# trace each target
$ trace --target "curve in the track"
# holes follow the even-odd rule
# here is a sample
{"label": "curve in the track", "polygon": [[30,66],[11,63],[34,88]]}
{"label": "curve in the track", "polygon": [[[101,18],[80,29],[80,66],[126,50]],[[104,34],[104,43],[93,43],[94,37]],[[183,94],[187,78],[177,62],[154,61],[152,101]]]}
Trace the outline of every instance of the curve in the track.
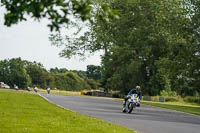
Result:
{"label": "curve in the track", "polygon": [[176,111],[143,105],[135,110],[134,110],[132,114],[128,114],[122,113],[122,102],[120,101],[113,100],[102,98],[87,97],[71,96],[54,95],[40,94],[51,102],[58,105],[76,112],[99,118],[103,120],[111,122],[128,128],[133,130],[138,131],[141,133],[200,133],[200,117],[195,115],[192,115]]}

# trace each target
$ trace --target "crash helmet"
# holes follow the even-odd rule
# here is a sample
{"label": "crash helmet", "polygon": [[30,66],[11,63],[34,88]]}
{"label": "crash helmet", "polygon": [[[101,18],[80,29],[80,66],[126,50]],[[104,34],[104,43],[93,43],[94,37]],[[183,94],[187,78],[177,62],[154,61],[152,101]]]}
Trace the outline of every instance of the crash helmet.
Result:
{"label": "crash helmet", "polygon": [[136,86],[136,91],[139,92],[141,91],[141,87],[140,86]]}

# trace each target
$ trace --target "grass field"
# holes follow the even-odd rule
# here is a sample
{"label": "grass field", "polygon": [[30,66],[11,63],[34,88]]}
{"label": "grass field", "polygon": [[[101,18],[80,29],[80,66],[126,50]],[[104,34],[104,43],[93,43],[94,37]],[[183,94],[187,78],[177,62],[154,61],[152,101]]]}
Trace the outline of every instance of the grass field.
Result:
{"label": "grass field", "polygon": [[8,90],[4,90],[0,89],[0,133],[134,133],[130,130],[117,125],[102,121],[98,119],[90,117],[69,111],[49,103],[38,95],[31,94],[24,92],[20,91]]}
{"label": "grass field", "polygon": [[200,106],[196,104],[192,104],[179,102],[167,102],[163,103],[159,102],[143,101],[140,103],[153,106],[165,108],[174,110],[183,112],[188,113],[194,114],[196,115],[200,115]]}

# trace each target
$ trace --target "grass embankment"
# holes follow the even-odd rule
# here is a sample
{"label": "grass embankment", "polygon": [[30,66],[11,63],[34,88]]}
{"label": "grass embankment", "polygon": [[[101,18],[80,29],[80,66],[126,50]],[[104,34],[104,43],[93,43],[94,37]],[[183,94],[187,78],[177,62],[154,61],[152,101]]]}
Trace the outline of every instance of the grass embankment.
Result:
{"label": "grass embankment", "polygon": [[196,115],[200,115],[200,106],[197,104],[192,104],[181,102],[163,102],[165,103],[158,102],[144,101],[140,102],[143,104],[159,107],[169,109],[183,112],[188,113],[194,114]]}
{"label": "grass embankment", "polygon": [[48,102],[39,96],[37,95],[25,93],[21,91],[3,90],[0,89],[0,133],[134,133],[130,130],[117,125],[102,121],[95,118],[90,117],[73,112],[63,109]]}

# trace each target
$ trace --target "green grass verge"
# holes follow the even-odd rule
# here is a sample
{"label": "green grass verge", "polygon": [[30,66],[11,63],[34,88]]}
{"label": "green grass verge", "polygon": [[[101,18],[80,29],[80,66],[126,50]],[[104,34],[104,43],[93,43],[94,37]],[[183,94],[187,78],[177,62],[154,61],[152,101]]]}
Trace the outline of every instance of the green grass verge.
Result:
{"label": "green grass verge", "polygon": [[140,102],[143,104],[154,106],[163,108],[170,109],[183,112],[188,113],[194,114],[196,115],[200,115],[200,106],[196,105],[191,105],[187,103],[175,102],[167,102],[163,103],[157,102],[145,101]]}
{"label": "green grass verge", "polygon": [[[70,96],[68,95],[73,96],[80,96],[80,92],[67,91],[63,90],[52,90],[51,89],[50,94],[65,95]],[[44,89],[39,89],[38,92],[40,93],[47,94],[47,91]],[[32,91],[34,92],[33,89]]]}
{"label": "green grass verge", "polygon": [[50,103],[45,100],[37,95],[27,93],[20,91],[8,90],[4,90],[0,89],[0,133],[133,133],[133,131],[117,125],[113,124],[91,117],[83,115],[61,108]]}

